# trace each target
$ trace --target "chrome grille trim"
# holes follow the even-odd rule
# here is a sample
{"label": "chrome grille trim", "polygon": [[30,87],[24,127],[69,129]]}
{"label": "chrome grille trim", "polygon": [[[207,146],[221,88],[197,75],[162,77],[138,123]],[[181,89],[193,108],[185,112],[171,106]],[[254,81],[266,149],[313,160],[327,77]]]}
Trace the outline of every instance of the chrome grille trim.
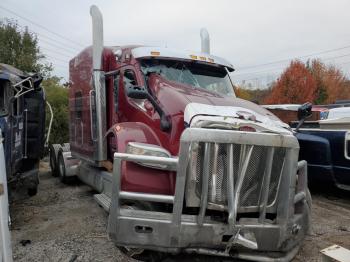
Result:
{"label": "chrome grille trim", "polygon": [[266,215],[266,207],[268,202],[268,198],[270,182],[272,169],[273,158],[275,149],[272,147],[268,149],[267,164],[265,172],[263,179],[263,184],[262,188],[266,190],[262,191],[261,189],[261,199],[259,196],[259,213],[260,213],[259,217],[259,221],[261,224],[264,220]]}
{"label": "chrome grille trim", "polygon": [[[267,212],[277,213],[277,204],[278,190],[285,167],[284,163],[288,157],[287,151],[298,149],[299,145],[295,137],[291,135],[285,135],[265,133],[251,133],[235,131],[190,128],[187,137],[181,139],[190,143],[189,152],[189,165],[187,171],[186,206],[200,207],[200,217],[204,217],[205,209],[227,210],[229,214],[229,223],[234,224],[238,213],[259,212],[259,221],[264,221]],[[202,194],[208,186],[206,196]],[[204,160],[207,151],[209,156]],[[207,199],[206,203],[203,197]]]}
{"label": "chrome grille trim", "polygon": [[230,226],[234,226],[236,218],[235,214],[234,197],[234,193],[235,189],[234,184],[235,180],[234,179],[233,160],[233,144],[228,144],[228,152],[227,156],[228,170],[227,169],[228,177],[228,184],[227,188],[228,198],[228,209],[229,211],[228,222]]}
{"label": "chrome grille trim", "polygon": [[211,144],[207,143],[206,145],[205,143],[205,149],[203,165],[203,170],[204,170],[202,182],[201,199],[200,209],[198,219],[198,224],[202,225],[203,223],[204,218],[208,200],[209,177],[209,169],[205,167],[205,164],[209,162],[211,149]]}
{"label": "chrome grille trim", "polygon": [[242,148],[240,156],[239,169],[238,174],[238,179],[234,197],[234,210],[233,217],[234,221],[236,221],[238,205],[240,200],[241,191],[243,183],[244,180],[247,173],[248,164],[249,164],[254,147],[253,145],[243,145]]}

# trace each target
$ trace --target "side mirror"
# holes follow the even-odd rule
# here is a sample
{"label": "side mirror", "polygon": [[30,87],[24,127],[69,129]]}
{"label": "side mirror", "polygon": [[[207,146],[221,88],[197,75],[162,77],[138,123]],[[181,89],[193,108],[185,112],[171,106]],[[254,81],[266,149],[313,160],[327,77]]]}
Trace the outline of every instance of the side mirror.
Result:
{"label": "side mirror", "polygon": [[145,87],[141,86],[133,86],[128,88],[127,88],[126,92],[128,97],[135,99],[147,99],[149,95]]}
{"label": "side mirror", "polygon": [[135,99],[148,99],[158,113],[160,117],[160,122],[161,130],[166,132],[170,130],[171,128],[171,122],[169,118],[162,109],[148,92],[145,87],[141,86],[132,86],[128,88],[127,87],[126,93],[128,97]]}
{"label": "side mirror", "polygon": [[298,110],[297,114],[299,122],[295,130],[295,132],[298,132],[299,129],[303,124],[306,119],[312,115],[312,104],[308,102],[306,103],[305,103],[298,108]]}
{"label": "side mirror", "polygon": [[307,118],[311,116],[312,114],[312,104],[308,102],[306,103],[305,103],[298,108],[298,114],[297,112],[298,120],[302,120]]}

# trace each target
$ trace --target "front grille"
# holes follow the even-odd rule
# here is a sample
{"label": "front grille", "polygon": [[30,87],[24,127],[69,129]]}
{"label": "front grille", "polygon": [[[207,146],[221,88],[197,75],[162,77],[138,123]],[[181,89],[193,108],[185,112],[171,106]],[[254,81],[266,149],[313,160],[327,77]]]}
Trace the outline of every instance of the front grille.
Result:
{"label": "front grille", "polygon": [[[202,179],[205,169],[209,169],[208,203],[226,207],[228,203],[227,197],[228,183],[228,152],[229,144],[217,143],[193,142],[191,145],[191,154],[189,173],[189,177],[195,180],[195,195],[200,200],[202,192]],[[274,202],[276,198],[279,183],[286,153],[286,148],[282,147],[274,147],[272,159],[270,182],[268,184],[263,182],[266,177],[266,170],[268,158],[269,146],[259,146],[255,145],[252,149],[246,172],[242,183],[239,198],[238,207],[259,207],[264,190],[268,187],[267,206],[271,206]],[[236,190],[239,178],[243,163],[247,156],[248,146],[240,144],[232,144],[233,148],[233,166],[234,188]],[[209,150],[209,154],[210,158],[208,163],[204,163],[205,150]]]}

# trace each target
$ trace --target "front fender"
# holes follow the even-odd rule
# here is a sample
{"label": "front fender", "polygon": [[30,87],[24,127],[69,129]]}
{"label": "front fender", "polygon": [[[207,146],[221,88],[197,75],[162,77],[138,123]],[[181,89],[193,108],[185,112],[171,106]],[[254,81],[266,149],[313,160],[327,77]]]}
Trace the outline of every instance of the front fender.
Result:
{"label": "front fender", "polygon": [[[147,193],[172,195],[174,193],[175,183],[175,173],[173,172],[155,169],[146,167],[133,163],[124,161],[121,168],[122,174],[121,188],[123,191]],[[106,136],[110,138],[109,142],[112,152],[110,153],[118,152],[125,153],[129,142],[136,142],[152,144],[162,146],[159,139],[150,127],[140,122],[127,122],[116,124],[109,129]]]}
{"label": "front fender", "polygon": [[112,142],[115,138],[114,143],[115,151],[113,152],[118,152],[125,153],[128,142],[136,142],[147,143],[156,145],[161,146],[160,141],[153,130],[148,126],[143,123],[139,122],[125,122],[123,123],[119,123],[112,126],[107,132],[106,136],[111,136]]}
{"label": "front fender", "polygon": [[318,165],[331,166],[332,162],[330,142],[325,138],[319,136],[308,134],[301,133],[297,133],[296,136],[298,140],[300,145],[300,149],[299,158],[301,160],[306,160],[309,164],[314,165]]}

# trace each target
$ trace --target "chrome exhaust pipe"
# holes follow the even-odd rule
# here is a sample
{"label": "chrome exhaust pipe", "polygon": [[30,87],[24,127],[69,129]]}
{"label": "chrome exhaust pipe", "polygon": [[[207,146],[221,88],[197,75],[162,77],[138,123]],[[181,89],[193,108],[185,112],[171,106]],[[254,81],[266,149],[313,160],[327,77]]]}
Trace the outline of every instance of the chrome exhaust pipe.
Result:
{"label": "chrome exhaust pipe", "polygon": [[101,13],[97,6],[93,5],[90,8],[90,14],[92,18],[92,41],[93,53],[92,57],[93,63],[93,69],[96,70],[101,70],[101,65],[103,46],[103,18]]}
{"label": "chrome exhaust pipe", "polygon": [[202,28],[200,31],[201,41],[201,52],[204,53],[210,54],[210,39],[209,34],[206,28]]}
{"label": "chrome exhaust pipe", "polygon": [[[91,136],[95,147],[93,159],[98,162],[108,159],[107,158],[106,140],[104,138],[106,131],[106,101],[105,78],[104,73],[101,67],[102,63],[103,43],[103,18],[101,13],[97,6],[93,5],[90,8],[90,14],[92,18],[92,43],[93,81],[93,86],[95,104],[95,108],[96,118],[92,117],[91,118],[92,131]],[[93,116],[93,111],[91,111],[91,116]],[[97,123],[93,123],[94,118]],[[91,96],[93,92],[90,92]],[[92,99],[90,96],[90,102]]]}

